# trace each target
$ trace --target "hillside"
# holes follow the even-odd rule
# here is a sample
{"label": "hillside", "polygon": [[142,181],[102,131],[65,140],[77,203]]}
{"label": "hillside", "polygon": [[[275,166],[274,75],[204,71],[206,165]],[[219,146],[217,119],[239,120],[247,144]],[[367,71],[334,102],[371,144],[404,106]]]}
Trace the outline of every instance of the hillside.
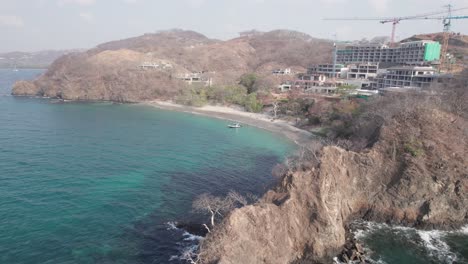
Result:
{"label": "hillside", "polygon": [[18,52],[0,53],[0,68],[11,68],[15,67],[15,65],[19,68],[46,68],[52,64],[56,59],[66,54],[76,52],[80,52],[80,50],[48,50],[50,51],[27,52]]}
{"label": "hillside", "polygon": [[[193,31],[170,30],[102,44],[85,52],[63,56],[55,61],[44,75],[31,83],[18,83],[13,90],[14,95],[36,95],[75,100],[106,100],[130,102],[170,97],[186,87],[185,83],[176,78],[181,75],[199,72],[204,72],[206,76],[212,78],[214,85],[220,85],[237,83],[241,75],[253,72],[262,77],[269,77],[272,69],[281,68],[290,68],[301,70],[313,63],[328,62],[331,58],[332,46],[330,42],[313,38],[303,33],[293,31],[281,30],[244,36],[226,41],[213,40]],[[141,70],[137,67],[146,62],[171,66],[164,69]]]}
{"label": "hillside", "polygon": [[[374,131],[367,148],[353,151],[332,145],[322,149],[310,148],[314,152],[300,154],[303,158],[289,167],[278,187],[266,194],[260,202],[234,210],[201,244],[200,263],[331,263],[333,257],[337,256],[345,243],[347,225],[355,218],[421,228],[455,229],[468,223],[468,147],[468,123],[466,119],[425,102],[411,99],[397,101],[392,97],[374,102],[374,107],[369,108],[370,115],[366,122],[357,122],[357,135],[362,135],[362,129]],[[383,126],[368,126],[374,123],[380,123],[384,119]],[[468,93],[464,92],[465,100]]]}

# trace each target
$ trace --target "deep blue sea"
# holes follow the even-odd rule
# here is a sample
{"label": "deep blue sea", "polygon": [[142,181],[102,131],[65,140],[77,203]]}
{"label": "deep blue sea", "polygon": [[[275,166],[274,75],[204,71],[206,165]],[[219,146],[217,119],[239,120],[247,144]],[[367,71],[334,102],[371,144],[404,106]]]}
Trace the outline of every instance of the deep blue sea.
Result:
{"label": "deep blue sea", "polygon": [[[0,70],[0,263],[169,263],[170,256],[177,256],[183,248],[193,244],[192,237],[182,230],[170,229],[169,222],[203,220],[191,213],[191,203],[195,196],[207,192],[217,195],[224,195],[231,189],[244,193],[262,194],[273,183],[272,168],[294,150],[295,146],[287,140],[257,128],[227,129],[228,122],[189,114],[165,111],[142,105],[101,103],[64,103],[49,99],[10,97],[11,86],[15,80],[35,78],[42,70]],[[173,263],[179,262],[173,257]]]}
{"label": "deep blue sea", "polygon": [[[204,218],[191,212],[191,203],[195,196],[207,192],[222,196],[232,189],[242,193],[250,192],[261,194],[273,184],[272,167],[294,151],[295,145],[266,131],[250,127],[234,130],[225,128],[228,122],[189,114],[165,111],[146,106],[129,104],[61,102],[49,99],[13,97],[9,95],[14,81],[35,78],[43,70],[0,70],[0,264],[75,263],[137,263],[182,263],[177,257],[185,249],[194,245],[196,238],[183,230],[171,228],[171,222],[201,222]],[[369,263],[407,264],[468,263],[468,228],[457,232],[426,231],[361,222],[356,235],[365,245],[372,259]]]}

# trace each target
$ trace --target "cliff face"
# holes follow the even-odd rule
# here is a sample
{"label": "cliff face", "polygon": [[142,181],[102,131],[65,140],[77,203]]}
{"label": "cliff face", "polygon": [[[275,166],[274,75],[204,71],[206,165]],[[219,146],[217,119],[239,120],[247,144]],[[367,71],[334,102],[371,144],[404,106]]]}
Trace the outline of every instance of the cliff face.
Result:
{"label": "cliff face", "polygon": [[[213,40],[193,31],[181,31],[177,30],[144,35],[139,37],[106,43],[88,51],[66,55],[58,59],[51,65],[46,73],[30,84],[20,83],[14,86],[12,93],[16,95],[33,95],[53,97],[74,100],[90,100],[139,101],[170,97],[185,88],[185,83],[176,78],[181,75],[204,71],[208,77],[212,78],[215,85],[236,84],[242,74],[254,72],[261,76],[270,76],[273,69],[280,68],[290,68],[303,70],[310,64],[330,60],[332,46],[330,42],[313,38],[302,33],[291,31],[276,31],[241,37],[226,41]],[[167,68],[142,70],[137,67],[146,62],[171,66]]]}
{"label": "cliff face", "polygon": [[411,118],[411,123],[405,121],[406,117],[399,117],[381,129],[379,141],[371,148],[359,153],[348,151],[335,147],[324,147],[319,166],[311,170],[294,172],[287,175],[277,189],[266,194],[262,202],[236,210],[232,213],[216,231],[208,236],[201,246],[201,258],[204,263],[275,263],[329,263],[345,242],[345,226],[349,220],[357,218],[421,227],[434,227],[445,228],[456,227],[468,223],[468,162],[465,157],[468,153],[468,123],[464,120],[459,119],[452,123],[454,116],[434,110],[425,112]]}

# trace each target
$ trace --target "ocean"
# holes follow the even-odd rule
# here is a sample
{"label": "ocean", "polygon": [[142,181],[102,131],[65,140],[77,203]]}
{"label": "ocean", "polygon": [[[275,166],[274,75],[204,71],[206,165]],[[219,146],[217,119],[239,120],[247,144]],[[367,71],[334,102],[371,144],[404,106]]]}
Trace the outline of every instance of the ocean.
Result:
{"label": "ocean", "polygon": [[[42,70],[0,70],[0,264],[62,263],[184,263],[179,257],[182,251],[195,245],[199,237],[174,227],[174,222],[202,222],[207,219],[192,212],[191,204],[195,196],[205,193],[224,196],[229,190],[260,195],[275,183],[271,175],[272,168],[295,150],[295,146],[290,142],[269,132],[251,127],[234,130],[225,128],[228,122],[211,118],[161,110],[147,106],[131,104],[62,102],[53,99],[13,97],[9,95],[14,81],[31,79],[42,73]],[[429,231],[365,222],[357,224],[356,237],[363,242],[372,263],[405,264],[468,263],[468,228],[453,232]]]}
{"label": "ocean", "polygon": [[358,222],[353,226],[356,228],[355,237],[363,243],[368,255],[368,263],[375,264],[468,264],[468,226],[458,230],[450,231],[428,230],[419,230],[412,228],[368,222]]}
{"label": "ocean", "polygon": [[59,102],[51,99],[13,97],[8,95],[15,80],[35,78],[42,70],[0,70],[0,263],[179,263],[180,252],[195,243],[196,237],[184,231],[172,227],[171,222],[200,222],[206,219],[192,213],[191,205],[194,198],[201,193],[224,195],[232,189],[242,194],[251,193],[261,195],[275,182],[271,173],[272,168],[294,150],[295,146],[287,140],[266,131],[247,126],[241,129],[228,129],[226,121],[183,113],[164,111],[148,106],[131,104]]}

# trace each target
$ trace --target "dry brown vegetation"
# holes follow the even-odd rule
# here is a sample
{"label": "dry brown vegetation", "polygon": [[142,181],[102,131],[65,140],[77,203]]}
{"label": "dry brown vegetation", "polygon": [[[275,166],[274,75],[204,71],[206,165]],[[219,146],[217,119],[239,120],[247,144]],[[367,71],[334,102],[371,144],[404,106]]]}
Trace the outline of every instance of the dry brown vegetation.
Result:
{"label": "dry brown vegetation", "polygon": [[[330,42],[313,38],[302,33],[282,30],[256,34],[255,36],[245,36],[226,41],[213,40],[193,31],[172,30],[106,43],[86,52],[66,55],[55,61],[46,73],[34,82],[35,87],[23,86],[14,89],[12,93],[35,95],[40,95],[75,100],[105,100],[131,102],[172,97],[188,89],[186,84],[176,79],[177,75],[202,71],[208,72],[216,86],[237,85],[242,75],[254,73],[259,77],[258,86],[272,89],[278,80],[271,76],[271,70],[275,68],[290,68],[303,70],[310,64],[329,61],[332,47]],[[163,61],[172,65],[173,69],[140,71],[136,68],[143,62],[158,62]]]}
{"label": "dry brown vegetation", "polygon": [[345,225],[355,218],[423,228],[457,228],[468,223],[468,147],[468,124],[466,108],[459,108],[459,98],[466,98],[468,91],[467,75],[460,75],[452,85],[444,86],[429,93],[390,95],[363,103],[359,113],[350,118],[349,134],[337,136],[332,140],[326,139],[303,146],[295,156],[288,159],[284,165],[275,167],[274,173],[281,178],[279,185],[263,197],[260,203],[233,211],[206,237],[201,246],[200,263],[327,263],[340,252],[345,242]]}

